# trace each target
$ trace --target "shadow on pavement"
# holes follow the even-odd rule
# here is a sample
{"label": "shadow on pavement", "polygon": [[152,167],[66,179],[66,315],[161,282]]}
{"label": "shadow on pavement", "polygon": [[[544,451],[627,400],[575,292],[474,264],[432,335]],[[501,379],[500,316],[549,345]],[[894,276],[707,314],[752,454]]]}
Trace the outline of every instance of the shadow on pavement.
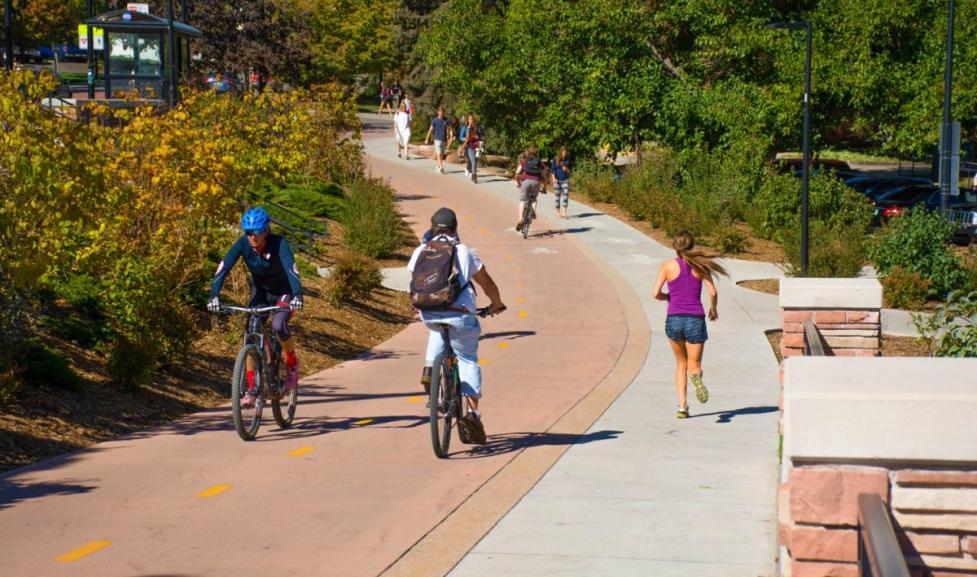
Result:
{"label": "shadow on pavement", "polygon": [[512,340],[536,335],[536,331],[510,331],[506,332],[484,333],[478,340],[502,339],[507,340]]}
{"label": "shadow on pavement", "polygon": [[0,511],[27,500],[60,495],[71,495],[85,493],[95,490],[96,486],[88,483],[96,481],[96,479],[87,480],[67,479],[56,482],[32,482],[13,478],[14,476],[27,474],[34,471],[52,470],[66,465],[75,460],[82,454],[86,454],[101,449],[88,449],[46,460],[13,471],[0,479]]}
{"label": "shadow on pavement", "polygon": [[376,417],[349,417],[338,419],[326,417],[321,417],[302,419],[297,418],[289,429],[279,429],[271,422],[274,428],[264,433],[260,430],[254,442],[278,441],[288,439],[299,439],[340,432],[353,429],[386,428],[406,429],[428,424],[430,419],[426,416],[408,415],[395,415]]}
{"label": "shadow on pavement", "polygon": [[464,451],[458,451],[452,455],[464,456],[467,451],[467,458],[481,458],[508,453],[528,448],[540,446],[562,446],[588,443],[616,439],[623,432],[616,430],[604,430],[579,435],[551,433],[512,433],[489,435],[486,444],[481,446],[473,445]]}
{"label": "shadow on pavement", "polygon": [[409,201],[429,199],[434,197],[429,195],[417,194],[396,194],[396,200],[401,201]]}
{"label": "shadow on pavement", "polygon": [[708,413],[694,414],[688,418],[697,418],[701,417],[714,416],[718,415],[717,423],[729,423],[735,416],[744,415],[764,414],[778,411],[778,407],[774,406],[759,406],[757,407],[746,407],[729,411],[720,411]]}
{"label": "shadow on pavement", "polygon": [[567,234],[578,234],[587,232],[594,229],[591,227],[574,227],[576,228],[558,229],[551,229],[544,232],[536,233],[530,233],[529,238],[551,238]]}
{"label": "shadow on pavement", "polygon": [[574,215],[570,215],[570,218],[584,218],[596,216],[604,216],[606,213],[598,212],[586,212],[580,214]]}

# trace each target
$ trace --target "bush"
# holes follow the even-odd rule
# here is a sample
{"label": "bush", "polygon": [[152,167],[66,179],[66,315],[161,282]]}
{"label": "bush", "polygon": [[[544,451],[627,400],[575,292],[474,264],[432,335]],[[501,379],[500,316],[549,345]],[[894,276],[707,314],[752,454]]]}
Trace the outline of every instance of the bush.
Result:
{"label": "bush", "polygon": [[615,202],[617,183],[612,169],[595,163],[581,163],[580,167],[574,172],[574,179],[576,187],[589,198],[594,201],[608,203]]}
{"label": "bush", "polygon": [[888,307],[913,310],[918,310],[924,307],[932,283],[929,279],[925,279],[916,271],[907,271],[900,266],[896,266],[881,280],[884,290],[885,303]]}
{"label": "bush", "polygon": [[924,336],[937,339],[933,355],[943,357],[977,357],[977,291],[967,292],[955,289],[947,297],[946,303],[939,306],[934,314],[928,318],[921,315],[913,317],[917,327]]}
{"label": "bush", "polygon": [[77,392],[83,390],[84,382],[70,367],[63,356],[37,339],[33,339],[27,343],[24,357],[20,361],[23,370],[22,375],[23,382],[31,387],[50,386]]}
{"label": "bush", "polygon": [[108,373],[113,382],[124,389],[132,390],[141,386],[150,384],[160,356],[160,352],[151,342],[135,342],[126,338],[118,337],[113,341],[107,367]]}
{"label": "bush", "polygon": [[325,294],[328,301],[336,305],[369,297],[372,290],[380,286],[382,281],[382,275],[375,261],[362,255],[351,253],[347,253],[338,258],[332,269],[329,282]]}
{"label": "bush", "polygon": [[931,282],[927,295],[930,299],[938,299],[952,290],[967,285],[968,276],[960,261],[953,253],[949,244],[954,229],[952,224],[945,221],[938,213],[921,210],[917,210],[906,216],[891,219],[870,245],[869,256],[882,278],[887,277],[897,266],[906,271],[918,273],[921,277]]}
{"label": "bush", "polygon": [[[308,218],[317,217],[329,218],[335,220],[339,219],[345,207],[345,201],[342,187],[336,184],[313,179],[305,182],[295,181],[280,185],[269,182],[264,183],[256,189],[256,193],[259,197],[279,203]],[[281,215],[288,222],[288,214]]]}
{"label": "bush", "polygon": [[[791,175],[769,174],[762,181],[752,207],[746,211],[747,220],[758,236],[787,244],[788,237],[798,225],[801,209],[801,180]],[[808,216],[811,221],[818,220],[833,229],[848,227],[858,230],[861,235],[871,223],[872,208],[868,200],[861,194],[851,189],[832,175],[816,175],[810,180]]]}
{"label": "bush", "polygon": [[[859,275],[865,262],[864,230],[838,226],[832,227],[818,220],[812,220],[810,224],[809,237],[809,260],[807,273],[803,276],[827,278],[853,278]],[[784,247],[787,259],[786,271],[789,276],[802,276],[803,272],[800,263],[800,230],[799,226],[786,233],[787,238]]]}
{"label": "bush", "polygon": [[711,239],[712,246],[724,254],[736,254],[744,252],[750,248],[750,242],[746,234],[735,228],[728,222],[721,225]]}
{"label": "bush", "polygon": [[373,258],[379,258],[392,254],[402,243],[403,237],[400,229],[401,223],[396,209],[394,193],[390,186],[381,179],[371,178],[362,178],[355,181],[349,186],[343,222],[345,226],[345,243],[351,249],[363,255]]}

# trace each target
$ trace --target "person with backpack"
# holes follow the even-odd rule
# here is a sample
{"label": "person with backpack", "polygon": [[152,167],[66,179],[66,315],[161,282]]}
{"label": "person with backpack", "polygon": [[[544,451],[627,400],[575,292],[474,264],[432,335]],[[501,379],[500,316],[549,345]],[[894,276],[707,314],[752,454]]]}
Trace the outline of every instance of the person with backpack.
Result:
{"label": "person with backpack", "polygon": [[[688,379],[692,381],[697,399],[704,404],[709,400],[709,393],[702,380],[701,362],[704,345],[707,339],[706,316],[701,300],[702,286],[706,285],[711,301],[707,319],[714,321],[718,319],[718,293],[712,279],[717,275],[729,276],[727,270],[711,257],[696,249],[693,234],[683,230],[674,237],[672,242],[677,258],[661,263],[653,293],[653,298],[668,302],[665,332],[676,359],[675,379],[679,405],[676,417],[682,420],[689,417],[687,398]],[[662,290],[667,281],[668,293]]]}
{"label": "person with backpack", "polygon": [[393,101],[393,105],[394,109],[399,109],[400,104],[403,93],[403,89],[398,79],[394,83],[391,87],[391,93]]}
{"label": "person with backpack", "polygon": [[568,218],[569,183],[571,163],[567,146],[562,146],[559,151],[556,158],[551,162],[550,172],[556,203],[556,208],[560,218],[564,219]]}
{"label": "person with backpack", "polygon": [[476,283],[490,300],[489,313],[494,316],[506,308],[501,299],[499,289],[474,251],[460,241],[457,230],[458,222],[455,212],[444,206],[435,212],[431,218],[431,236],[414,250],[408,266],[411,276],[411,298],[413,306],[419,310],[421,319],[430,331],[422,380],[427,390],[430,385],[432,368],[442,350],[440,330],[435,323],[450,324],[451,345],[457,355],[462,394],[471,410],[459,424],[465,431],[467,437],[477,444],[485,444],[485,434],[479,410],[479,401],[482,396],[481,372],[478,363],[478,350],[480,325],[476,312],[475,292],[472,282]]}
{"label": "person with backpack", "polygon": [[458,152],[460,158],[464,152],[466,160],[466,178],[470,179],[473,183],[477,183],[477,161],[481,147],[483,135],[482,130],[475,121],[475,117],[473,113],[467,114],[467,124],[461,128],[458,138],[461,142]]}
{"label": "person with backpack", "polygon": [[543,177],[544,166],[539,157],[538,147],[530,146],[523,154],[516,171],[516,184],[520,191],[520,199],[516,231],[521,232],[523,224],[522,220],[526,203],[532,203],[532,209],[533,219],[535,219],[536,202]]}

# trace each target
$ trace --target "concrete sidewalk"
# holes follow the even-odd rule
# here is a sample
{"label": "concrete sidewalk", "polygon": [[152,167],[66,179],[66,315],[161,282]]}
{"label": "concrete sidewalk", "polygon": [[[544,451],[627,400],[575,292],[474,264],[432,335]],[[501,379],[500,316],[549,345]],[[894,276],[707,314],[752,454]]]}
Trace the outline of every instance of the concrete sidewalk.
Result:
{"label": "concrete sidewalk", "polygon": [[[552,195],[540,197],[540,216],[525,246],[530,251],[541,239],[555,235],[568,236],[590,248],[622,276],[639,296],[654,337],[645,365],[631,385],[592,427],[467,555],[450,574],[457,577],[494,575],[639,576],[773,576],[776,556],[776,475],[778,463],[778,364],[763,331],[780,327],[777,297],[735,286],[737,280],[782,276],[776,265],[726,259],[733,278],[719,280],[719,322],[709,324],[710,338],[704,359],[705,381],[712,394],[708,405],[698,405],[690,394],[692,418],[682,422],[675,418],[674,360],[663,333],[665,305],[649,298],[658,264],[675,253],[618,220],[571,200],[569,221],[556,220]],[[480,179],[477,190],[512,201],[515,224],[517,192],[511,181],[491,177]],[[394,147],[367,141],[369,155],[389,159]],[[469,190],[459,167],[451,166],[443,178]],[[420,159],[402,163],[405,168],[432,171],[433,161]],[[612,439],[590,444],[587,440],[608,431],[619,432]],[[568,316],[587,316],[587,311],[567,307]]]}

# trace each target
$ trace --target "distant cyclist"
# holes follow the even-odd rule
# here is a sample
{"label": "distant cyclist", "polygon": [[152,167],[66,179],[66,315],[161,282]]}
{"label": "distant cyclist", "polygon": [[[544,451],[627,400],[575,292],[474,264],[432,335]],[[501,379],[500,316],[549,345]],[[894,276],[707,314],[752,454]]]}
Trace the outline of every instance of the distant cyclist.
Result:
{"label": "distant cyclist", "polygon": [[524,153],[516,171],[516,183],[520,191],[520,201],[518,211],[518,220],[516,226],[516,231],[521,231],[523,225],[522,221],[526,202],[532,203],[533,218],[535,218],[535,212],[537,199],[544,177],[544,164],[539,157],[538,147],[531,146]]}
{"label": "distant cyclist", "polygon": [[[242,215],[241,224],[244,234],[230,248],[217,268],[212,284],[208,309],[214,312],[219,311],[221,305],[219,297],[225,277],[242,257],[251,274],[251,295],[250,306],[286,306],[293,310],[299,310],[304,305],[300,277],[290,245],[284,237],[270,233],[270,216],[264,208],[257,207],[248,210]],[[273,329],[285,353],[288,376],[285,383],[286,391],[294,388],[298,380],[298,361],[295,351],[295,342],[287,326],[292,311],[283,311],[274,314],[272,318]],[[247,405],[253,404],[254,400],[252,393],[256,385],[254,367],[249,366],[246,373],[248,392],[241,402]]]}
{"label": "distant cyclist", "polygon": [[441,207],[431,218],[431,237],[416,248],[407,267],[413,273],[422,259],[426,261],[453,256],[447,268],[451,270],[450,281],[454,286],[451,297],[440,310],[420,309],[420,318],[431,332],[425,357],[425,366],[432,366],[442,350],[440,330],[436,323],[450,324],[451,345],[457,356],[462,394],[467,400],[470,411],[458,425],[466,429],[467,437],[478,443],[485,443],[485,432],[478,409],[482,393],[481,372],[478,363],[478,351],[480,324],[476,314],[475,292],[471,282],[477,283],[490,300],[489,314],[495,314],[505,309],[497,286],[474,251],[459,241],[457,231],[457,217],[451,209]]}

